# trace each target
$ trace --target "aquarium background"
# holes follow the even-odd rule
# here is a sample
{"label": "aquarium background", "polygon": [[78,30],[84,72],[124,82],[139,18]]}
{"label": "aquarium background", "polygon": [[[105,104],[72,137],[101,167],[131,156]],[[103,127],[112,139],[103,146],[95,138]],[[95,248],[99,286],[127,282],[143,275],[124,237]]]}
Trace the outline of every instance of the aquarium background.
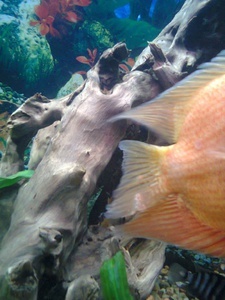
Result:
{"label": "aquarium background", "polygon": [[130,58],[120,66],[125,72],[131,70],[136,57],[140,54],[141,50],[147,46],[147,42],[155,38],[163,27],[170,21],[183,4],[184,0],[134,0],[130,1],[124,0],[78,0],[40,0],[5,0],[0,2],[0,127],[0,156],[4,150],[6,144],[7,130],[5,126],[8,116],[29,97],[38,91],[50,98],[57,98],[69,93],[82,83],[86,77],[86,73],[96,62],[105,49],[110,48],[118,42],[125,42],[131,51]]}
{"label": "aquarium background", "polygon": [[[147,45],[148,41],[152,41],[170,21],[183,4],[185,0],[69,0],[2,0],[0,4],[0,159],[4,151],[9,131],[6,125],[8,117],[29,97],[38,91],[49,98],[60,98],[72,92],[84,82],[88,70],[93,67],[104,50],[112,47],[119,42],[124,42],[131,51],[128,59],[119,65],[125,73],[130,71],[140,53]],[[181,261],[189,261],[196,262],[206,268],[211,268],[212,264],[219,264],[219,260],[207,258],[201,255],[170,247],[167,251],[167,258],[174,261],[174,256]],[[91,206],[89,214],[90,220],[93,224],[98,212],[91,210],[95,204],[96,199],[108,196],[102,193],[103,187],[101,186],[91,200]],[[9,202],[9,209],[2,214],[0,209],[0,241],[4,234],[2,228],[5,228],[5,220],[9,220],[12,205]],[[29,159],[30,144],[25,154],[25,169]],[[165,289],[170,286],[162,282],[155,289]],[[188,299],[185,294],[178,299]],[[163,270],[162,276],[163,278],[168,270]],[[106,187],[107,182],[102,181]]]}

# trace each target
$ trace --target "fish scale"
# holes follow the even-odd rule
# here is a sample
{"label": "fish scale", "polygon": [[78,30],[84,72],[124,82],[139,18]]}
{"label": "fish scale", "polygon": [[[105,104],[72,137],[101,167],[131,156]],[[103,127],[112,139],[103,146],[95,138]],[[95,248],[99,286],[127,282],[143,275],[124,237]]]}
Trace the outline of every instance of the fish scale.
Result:
{"label": "fish scale", "polygon": [[153,238],[188,249],[194,250],[215,256],[225,257],[225,131],[225,51],[221,51],[211,62],[201,65],[199,69],[171,88],[164,92],[155,99],[114,117],[109,121],[114,122],[123,119],[131,119],[146,126],[170,144],[169,146],[155,146],[136,141],[122,141],[119,146],[123,151],[123,174],[118,188],[114,191],[112,203],[108,205],[106,214],[107,218],[116,218],[132,216],[131,220],[123,225],[120,229],[132,236],[138,237]]}

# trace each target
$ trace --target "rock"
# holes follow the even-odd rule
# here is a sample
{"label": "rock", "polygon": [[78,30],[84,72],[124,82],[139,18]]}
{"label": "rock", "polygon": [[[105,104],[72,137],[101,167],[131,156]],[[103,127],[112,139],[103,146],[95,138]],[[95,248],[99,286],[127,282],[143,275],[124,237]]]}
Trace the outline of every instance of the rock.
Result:
{"label": "rock", "polygon": [[84,30],[85,34],[93,43],[93,48],[97,48],[99,52],[100,52],[114,45],[113,37],[110,33],[100,22],[96,21],[91,21],[93,22],[87,21],[86,21],[83,23],[82,30]]}
{"label": "rock", "polygon": [[1,105],[1,112],[5,112],[6,111],[11,114],[14,111],[21,105],[25,102],[25,98],[23,94],[18,93],[12,89],[8,86],[0,82],[0,101],[2,102]]}
{"label": "rock", "polygon": [[81,276],[77,279],[71,282],[69,286],[65,300],[79,300],[83,299],[90,300],[98,300],[99,298],[99,291],[100,289],[98,284],[93,277],[86,275],[82,276]]}
{"label": "rock", "polygon": [[0,83],[0,160],[6,148],[8,135],[9,135],[9,129],[7,126],[7,122],[9,115],[15,111],[20,105],[22,105],[25,100],[23,94],[20,94],[15,91],[12,90],[9,86],[5,85],[1,82]]}
{"label": "rock", "polygon": [[69,94],[73,91],[77,89],[84,81],[83,77],[79,74],[73,74],[70,80],[61,88],[57,94],[57,98],[60,98]]}
{"label": "rock", "polygon": [[92,50],[96,48],[97,48],[98,52],[98,54],[100,54],[105,50],[108,48],[112,47],[114,44],[114,39],[110,32],[106,29],[104,25],[97,21],[93,21],[85,20],[82,25],[79,29],[78,32],[75,32],[73,40],[73,49],[74,57],[85,54],[87,52],[87,48],[91,49]]}
{"label": "rock", "polygon": [[39,0],[30,1],[22,0],[17,7],[12,4],[5,4],[0,5],[0,42],[1,46],[0,53],[0,63],[2,67],[1,80],[8,84],[14,89],[21,91],[22,89],[27,92],[32,93],[41,88],[45,82],[45,79],[50,75],[53,70],[54,64],[53,59],[49,45],[45,37],[40,35],[38,28],[30,26],[29,22],[33,17],[35,5],[39,4]]}

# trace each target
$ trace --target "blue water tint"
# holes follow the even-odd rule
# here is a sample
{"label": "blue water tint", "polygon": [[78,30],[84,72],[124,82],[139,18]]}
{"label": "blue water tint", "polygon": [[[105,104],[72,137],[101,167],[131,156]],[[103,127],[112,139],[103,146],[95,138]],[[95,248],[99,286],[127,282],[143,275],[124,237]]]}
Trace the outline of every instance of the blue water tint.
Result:
{"label": "blue water tint", "polygon": [[[122,18],[120,19],[127,18],[130,16],[130,4],[127,4],[114,10],[115,16],[118,18]],[[151,17],[153,14],[155,8],[156,2],[159,0],[153,0],[149,11],[149,16]],[[176,2],[178,2],[181,0],[176,0]]]}
{"label": "blue water tint", "polygon": [[153,0],[149,11],[149,16],[152,17],[155,7],[157,0]]}
{"label": "blue water tint", "polygon": [[[126,4],[126,5],[120,7],[114,10],[114,13],[117,18],[122,19],[129,18],[130,14],[130,4]],[[152,1],[149,12],[149,16],[152,17],[155,9],[156,3],[161,0],[152,0]],[[180,0],[174,0],[177,4],[182,1]],[[137,20],[141,19],[140,18],[140,16],[138,16]],[[146,0],[142,0],[144,1]]]}
{"label": "blue water tint", "polygon": [[[149,12],[149,16],[152,17],[153,15],[154,10],[157,2],[161,0],[152,0],[152,2]],[[175,1],[177,4],[183,0],[175,0]]]}
{"label": "blue water tint", "polygon": [[127,4],[114,10],[115,15],[116,17],[121,19],[128,18],[130,15],[130,4]]}

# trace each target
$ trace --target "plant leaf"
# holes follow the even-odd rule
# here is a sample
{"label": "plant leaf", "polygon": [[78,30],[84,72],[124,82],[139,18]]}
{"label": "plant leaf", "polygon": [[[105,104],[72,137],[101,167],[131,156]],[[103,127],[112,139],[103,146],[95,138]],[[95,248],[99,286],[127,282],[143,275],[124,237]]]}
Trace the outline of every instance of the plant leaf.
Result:
{"label": "plant leaf", "polygon": [[29,178],[31,178],[34,173],[34,170],[25,170],[16,173],[10,176],[6,177],[0,177],[0,189],[4,188],[5,187],[11,186],[13,185],[22,179]]}
{"label": "plant leaf", "polygon": [[87,209],[88,219],[90,216],[90,214],[95,204],[101,193],[103,189],[103,186],[99,188],[97,192],[93,195],[92,196],[89,200],[88,202]]}
{"label": "plant leaf", "polygon": [[47,17],[45,22],[47,23],[45,24],[51,25],[54,21],[54,17],[50,16]]}
{"label": "plant leaf", "polygon": [[77,72],[76,73],[76,74],[85,75],[88,73],[85,71],[79,71]]}
{"label": "plant leaf", "polygon": [[125,72],[129,72],[130,70],[129,69],[125,64],[121,63],[120,65],[119,63],[119,67],[125,71]]}
{"label": "plant leaf", "polygon": [[132,58],[128,58],[126,62],[125,63],[129,65],[131,67],[133,67],[135,63],[135,60]]}
{"label": "plant leaf", "polygon": [[82,19],[74,12],[70,11],[68,11],[65,16],[65,19],[69,21],[70,22],[76,23],[77,22]]}
{"label": "plant leaf", "polygon": [[40,25],[39,29],[40,31],[41,36],[42,35],[46,35],[49,31],[49,26],[44,23],[43,23],[41,24]]}
{"label": "plant leaf", "polygon": [[49,33],[54,37],[61,38],[61,36],[60,32],[51,25],[50,27],[49,25]]}
{"label": "plant leaf", "polygon": [[90,59],[88,59],[84,56],[79,56],[75,58],[77,59],[75,60],[77,60],[82,63],[90,65]]}
{"label": "plant leaf", "polygon": [[41,19],[43,19],[47,18],[47,17],[49,13],[49,8],[48,4],[44,1],[43,0],[42,4],[35,6],[34,10],[36,15]]}
{"label": "plant leaf", "polygon": [[95,48],[92,52],[92,56],[94,60],[95,60],[95,59],[97,55],[97,48]]}
{"label": "plant leaf", "polygon": [[119,251],[110,259],[105,261],[102,265],[100,271],[100,276],[102,288],[103,296],[104,300],[133,300],[133,298],[130,292],[128,284],[126,270],[124,257],[121,251]]}
{"label": "plant leaf", "polygon": [[82,6],[86,6],[90,5],[92,1],[90,0],[72,0],[72,4],[75,5]]}

